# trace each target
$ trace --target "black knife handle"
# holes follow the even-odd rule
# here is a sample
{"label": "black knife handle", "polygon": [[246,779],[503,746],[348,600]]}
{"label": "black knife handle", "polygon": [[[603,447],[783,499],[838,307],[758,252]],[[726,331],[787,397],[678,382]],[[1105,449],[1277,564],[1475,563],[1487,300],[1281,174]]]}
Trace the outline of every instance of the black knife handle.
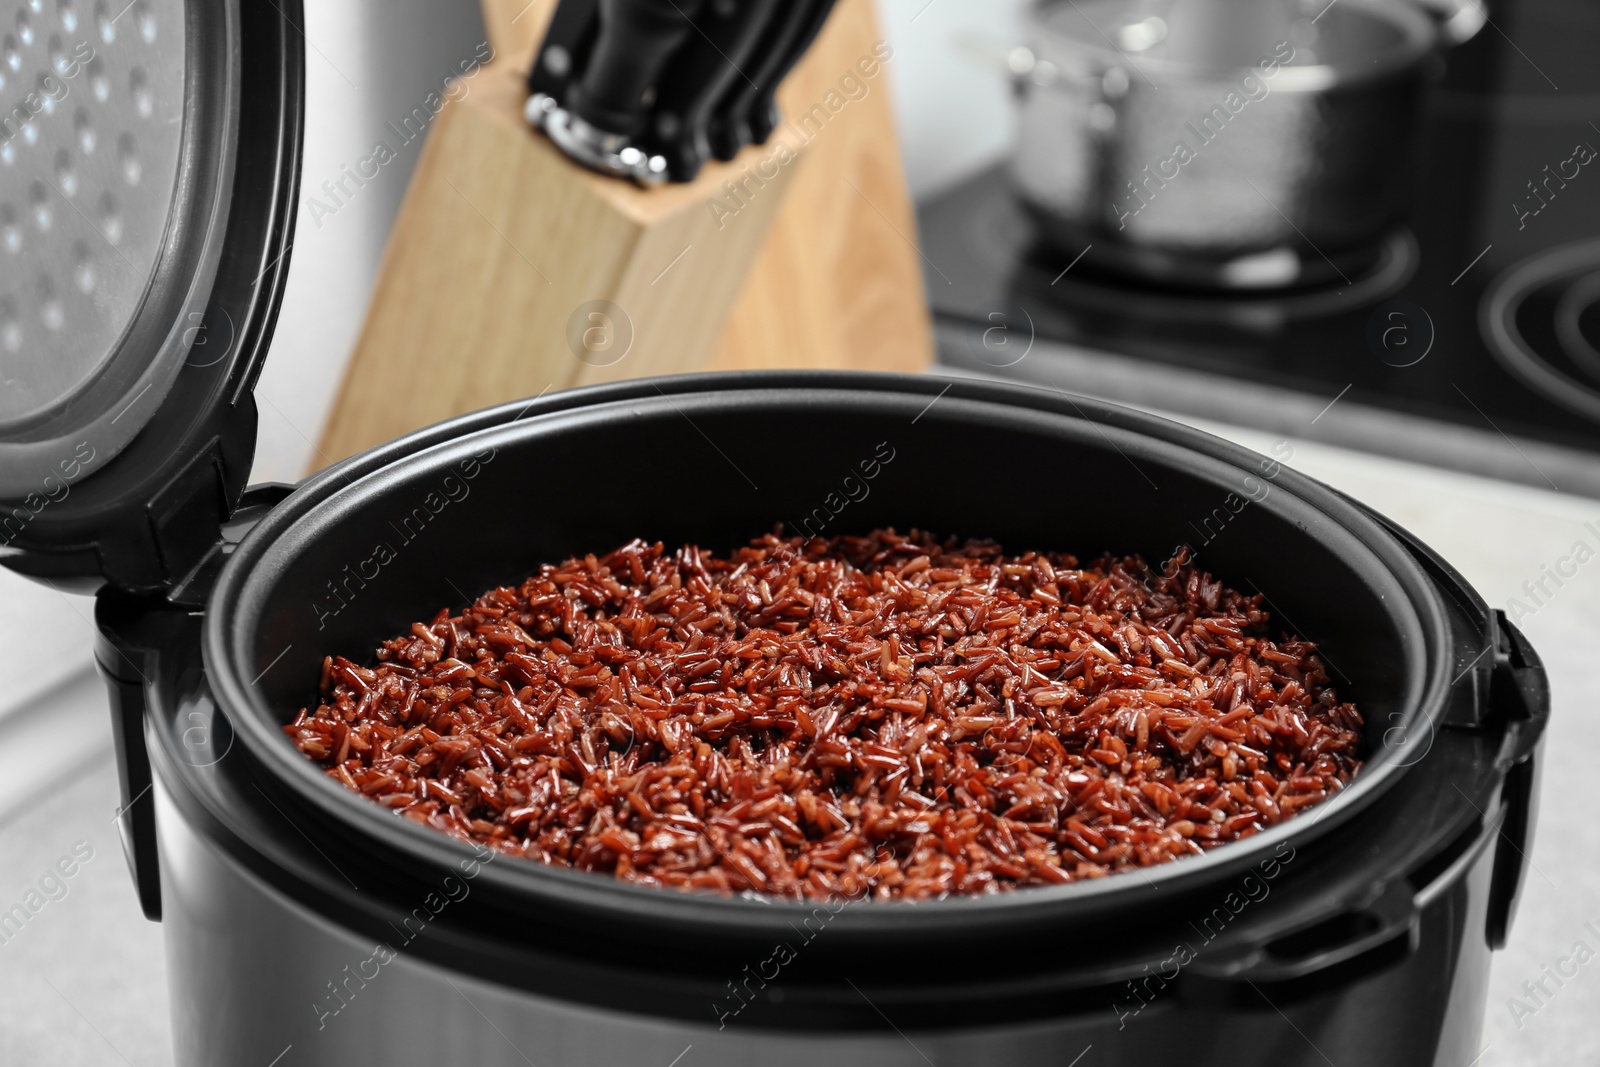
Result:
{"label": "black knife handle", "polygon": [[554,11],[548,28],[530,69],[527,84],[530,94],[544,94],[564,105],[569,87],[580,79],[593,49],[599,23],[598,0],[561,0]]}
{"label": "black knife handle", "polygon": [[792,48],[775,77],[765,82],[761,97],[749,113],[752,143],[764,144],[781,122],[781,116],[774,98],[778,87],[811,46],[819,35],[835,5],[835,0],[822,0],[816,6],[811,23]]}
{"label": "black knife handle", "polygon": [[694,22],[700,34],[686,43],[663,77],[660,95],[654,107],[654,127],[644,135],[649,149],[665,157],[673,181],[690,181],[713,156],[708,134],[714,106],[733,82],[750,80],[745,68],[756,61],[758,45],[777,12],[780,0],[712,0]]}
{"label": "black knife handle", "polygon": [[649,118],[652,94],[663,69],[693,29],[692,20],[702,5],[701,0],[599,0],[600,25],[594,46],[580,81],[571,87],[565,105],[574,116],[607,133],[631,138],[644,128]]}
{"label": "black knife handle", "polygon": [[794,0],[788,8],[773,19],[757,49],[756,62],[748,71],[749,81],[738,80],[729,86],[714,108],[708,128],[709,143],[714,157],[725,161],[733,159],[739,150],[751,143],[748,119],[750,109],[762,94],[762,86],[781,76],[780,72],[785,59],[811,20],[812,10],[820,0]]}
{"label": "black knife handle", "polygon": [[730,160],[747,144],[765,144],[782,119],[774,99],[778,88],[818,36],[834,6],[835,0],[796,0],[793,7],[783,15],[769,41],[764,43],[762,67],[752,72],[750,82],[735,83],[717,108],[710,129],[711,146],[717,159]]}

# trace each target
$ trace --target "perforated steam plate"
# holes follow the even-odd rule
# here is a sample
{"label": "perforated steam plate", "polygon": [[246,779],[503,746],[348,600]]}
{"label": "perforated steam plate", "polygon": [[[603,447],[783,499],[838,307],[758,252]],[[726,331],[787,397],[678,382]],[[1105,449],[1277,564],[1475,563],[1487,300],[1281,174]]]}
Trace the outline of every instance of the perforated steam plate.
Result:
{"label": "perforated steam plate", "polygon": [[[216,264],[214,241],[195,240],[225,222],[227,181],[210,172],[228,168],[227,138],[206,135],[229,128],[236,103],[226,72],[191,54],[199,32],[224,43],[237,37],[221,3],[206,17],[187,10],[184,0],[0,0],[0,254],[0,498],[27,493],[84,440],[101,462],[117,454],[149,420],[180,369],[197,331]],[[211,99],[197,110],[190,87],[199,85]]]}

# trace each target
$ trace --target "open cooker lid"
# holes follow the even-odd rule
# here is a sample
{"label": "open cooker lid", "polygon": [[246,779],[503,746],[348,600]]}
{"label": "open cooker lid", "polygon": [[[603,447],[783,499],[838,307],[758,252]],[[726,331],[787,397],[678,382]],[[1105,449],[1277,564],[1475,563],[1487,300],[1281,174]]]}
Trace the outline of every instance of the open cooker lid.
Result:
{"label": "open cooker lid", "polygon": [[209,549],[243,489],[253,458],[257,416],[251,391],[272,332],[286,274],[299,172],[303,52],[299,0],[244,4],[229,0],[8,0],[0,52],[0,261],[10,261],[0,275],[0,563],[31,576],[87,591],[107,583],[131,590],[161,589],[182,578]]}

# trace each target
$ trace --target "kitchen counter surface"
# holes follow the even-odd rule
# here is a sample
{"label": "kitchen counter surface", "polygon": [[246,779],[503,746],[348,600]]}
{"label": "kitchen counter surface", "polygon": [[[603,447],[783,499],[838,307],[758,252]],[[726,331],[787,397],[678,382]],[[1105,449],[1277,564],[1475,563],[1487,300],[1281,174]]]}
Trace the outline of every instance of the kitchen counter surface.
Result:
{"label": "kitchen counter surface", "polygon": [[[1600,964],[1583,967],[1535,1001],[1524,988],[1583,942],[1600,951],[1600,942],[1584,925],[1600,917],[1600,823],[1568,797],[1585,786],[1600,755],[1600,713],[1588,675],[1600,636],[1600,503],[1290,439],[1294,465],[1378,508],[1419,535],[1461,570],[1490,603],[1505,609],[1515,596],[1528,603],[1522,626],[1548,664],[1555,702],[1547,748],[1540,819],[1523,899],[1508,949],[1496,955],[1481,1054],[1470,1067],[1558,1067],[1600,1061],[1600,1032],[1591,1023],[1600,1008]],[[61,900],[51,902],[12,940],[0,945],[0,998],[8,1006],[0,1033],[0,1063],[156,1067],[171,1062],[159,928],[140,917],[110,819],[115,805],[115,772],[109,756],[109,726],[96,685],[82,678],[62,692],[51,723],[72,725],[66,787],[47,791],[35,786],[8,812],[0,808],[0,909],[17,901],[81,841],[93,857],[78,866]],[[1588,546],[1587,562],[1551,596],[1536,604],[1522,588],[1581,543]],[[1214,424],[1206,428],[1264,452],[1282,438]],[[38,725],[13,714],[0,720],[0,744]],[[0,580],[0,597],[33,596],[8,575]]]}

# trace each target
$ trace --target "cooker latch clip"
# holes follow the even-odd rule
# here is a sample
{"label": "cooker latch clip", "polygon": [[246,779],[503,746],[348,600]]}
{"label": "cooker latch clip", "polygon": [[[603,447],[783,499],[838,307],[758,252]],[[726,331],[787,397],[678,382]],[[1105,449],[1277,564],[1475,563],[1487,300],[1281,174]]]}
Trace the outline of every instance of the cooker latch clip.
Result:
{"label": "cooker latch clip", "polygon": [[104,590],[96,600],[96,661],[107,684],[120,789],[115,821],[143,914],[151,921],[161,921],[161,907],[152,774],[145,731],[148,686],[156,670],[156,653],[148,641],[139,639],[140,623],[166,606],[162,600]]}
{"label": "cooker latch clip", "polygon": [[1497,843],[1488,906],[1486,937],[1492,949],[1504,947],[1520,896],[1536,817],[1541,763],[1539,753],[1550,712],[1549,682],[1539,657],[1522,633],[1500,612],[1496,610],[1496,651],[1490,690],[1491,712],[1506,730],[1495,763],[1505,774],[1502,796],[1505,814]]}
{"label": "cooker latch clip", "polygon": [[152,687],[160,680],[161,658],[165,650],[192,646],[199,618],[217,576],[231,551],[254,524],[294,489],[290,486],[267,484],[248,489],[216,541],[192,569],[164,594],[133,594],[108,585],[96,599],[96,658],[108,688],[120,788],[116,822],[143,913],[153,922],[161,919],[160,884],[153,791],[154,783],[145,729]]}

